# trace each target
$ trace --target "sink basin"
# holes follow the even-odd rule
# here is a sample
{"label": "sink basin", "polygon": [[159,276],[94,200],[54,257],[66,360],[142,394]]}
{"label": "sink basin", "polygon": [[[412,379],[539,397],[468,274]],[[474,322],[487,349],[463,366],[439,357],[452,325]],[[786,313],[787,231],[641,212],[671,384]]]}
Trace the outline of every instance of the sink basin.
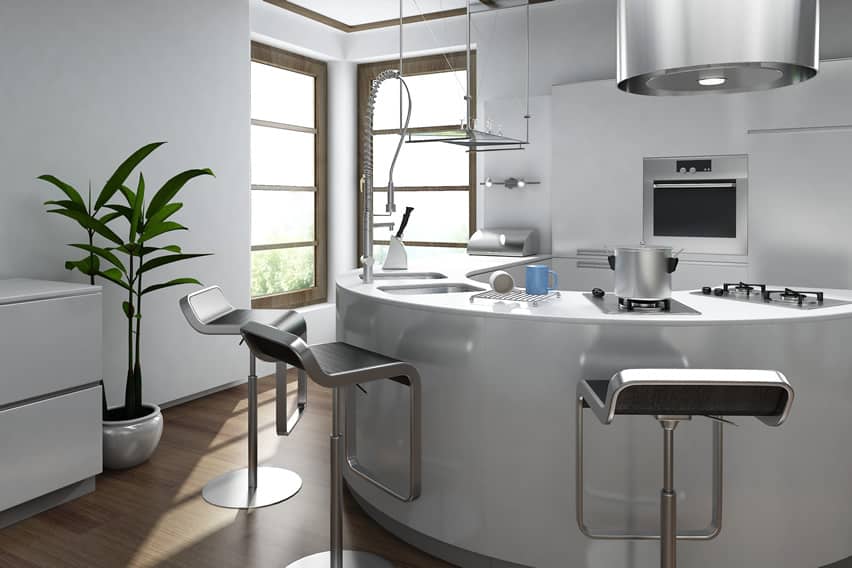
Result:
{"label": "sink basin", "polygon": [[469,292],[481,292],[485,289],[467,284],[435,284],[406,285],[392,286],[381,286],[377,289],[390,294],[403,295],[434,294],[464,293]]}
{"label": "sink basin", "polygon": [[[447,279],[446,275],[436,272],[409,272],[404,271],[400,272],[392,272],[374,273],[373,277],[376,280],[387,279],[391,280],[400,279]],[[364,275],[359,275],[362,280]]]}

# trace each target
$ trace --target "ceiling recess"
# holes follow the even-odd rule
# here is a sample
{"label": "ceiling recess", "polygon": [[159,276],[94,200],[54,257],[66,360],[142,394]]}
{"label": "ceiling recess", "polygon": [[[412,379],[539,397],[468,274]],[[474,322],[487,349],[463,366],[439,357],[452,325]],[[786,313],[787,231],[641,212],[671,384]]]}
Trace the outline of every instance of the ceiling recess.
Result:
{"label": "ceiling recess", "polygon": [[624,92],[646,95],[687,95],[709,93],[731,93],[764,90],[795,84],[813,78],[818,73],[819,53],[819,0],[618,0],[617,85]]}

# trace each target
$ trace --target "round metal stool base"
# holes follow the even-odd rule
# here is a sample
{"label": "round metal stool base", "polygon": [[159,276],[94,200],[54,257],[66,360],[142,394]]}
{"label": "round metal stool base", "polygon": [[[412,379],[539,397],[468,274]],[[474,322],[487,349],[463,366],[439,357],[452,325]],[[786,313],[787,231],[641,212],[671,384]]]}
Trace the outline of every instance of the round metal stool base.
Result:
{"label": "round metal stool base", "polygon": [[205,501],[213,505],[226,508],[249,509],[263,507],[284,501],[298,493],[302,486],[302,480],[299,475],[287,469],[272,467],[259,467],[257,471],[257,487],[253,490],[249,491],[248,476],[249,472],[246,468],[230,472],[213,479],[203,488],[202,495]]}
{"label": "round metal stool base", "polygon": [[[343,568],[393,568],[393,564],[387,560],[371,553],[359,551],[343,550]],[[288,565],[287,568],[329,568],[330,564],[330,552],[326,551],[302,558]]]}

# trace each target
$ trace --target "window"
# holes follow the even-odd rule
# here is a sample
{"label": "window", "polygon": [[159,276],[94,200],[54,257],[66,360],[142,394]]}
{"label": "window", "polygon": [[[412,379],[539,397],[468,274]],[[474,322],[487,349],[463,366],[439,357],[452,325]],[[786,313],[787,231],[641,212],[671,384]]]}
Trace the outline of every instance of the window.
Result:
{"label": "window", "polygon": [[257,43],[252,43],[251,89],[251,290],[253,307],[293,307],[325,301],[327,293],[326,238],[326,64]]}
{"label": "window", "polygon": [[[469,237],[475,230],[476,190],[475,154],[466,152],[466,148],[439,142],[424,143],[405,143],[400,153],[394,172],[396,212],[390,219],[398,226],[406,206],[415,207],[404,236],[410,260],[454,252],[463,254]],[[428,130],[444,127],[458,127],[465,119],[466,58],[464,53],[404,59],[403,75],[411,92],[412,108],[410,130]],[[376,99],[373,129],[374,177],[374,212],[384,212],[387,201],[388,170],[399,138],[400,110],[399,82],[392,80],[382,83]],[[399,60],[359,65],[358,75],[359,101],[359,124],[363,124],[372,80],[383,70],[399,68]],[[374,256],[377,263],[383,262],[387,249],[389,234],[385,228],[375,228],[374,233]],[[359,256],[361,252],[363,201],[359,195]],[[359,127],[359,169],[364,132]],[[471,57],[471,67],[475,78],[475,57]],[[387,217],[377,217],[376,221],[388,221]],[[475,110],[475,90],[471,94]]]}

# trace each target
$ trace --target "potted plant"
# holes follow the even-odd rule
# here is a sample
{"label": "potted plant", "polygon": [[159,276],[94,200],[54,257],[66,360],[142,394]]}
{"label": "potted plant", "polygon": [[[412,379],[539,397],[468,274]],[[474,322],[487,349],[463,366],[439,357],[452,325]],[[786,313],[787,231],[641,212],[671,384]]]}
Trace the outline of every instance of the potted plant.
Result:
{"label": "potted plant", "polygon": [[[135,190],[124,185],[132,171],[152,152],[165,143],[155,142],[142,147],[121,163],[99,192],[93,205],[90,186],[87,203],[74,187],[51,175],[42,175],[38,179],[51,183],[64,193],[67,199],[46,201],[48,212],[62,215],[72,219],[87,231],[88,242],[69,245],[88,254],[83,259],[66,261],[65,268],[85,273],[93,284],[97,276],[120,287],[127,293],[127,299],[122,302],[122,309],[127,321],[127,368],[124,406],[109,408],[103,396],[104,466],[111,469],[121,469],[135,466],[147,460],[157,447],[163,428],[161,411],[156,404],[143,404],[141,352],[143,298],[156,291],[183,284],[201,284],[197,279],[186,277],[151,283],[149,279],[153,271],[163,266],[207,255],[183,253],[178,245],[154,246],[151,241],[167,233],[188,229],[170,219],[184,204],[172,201],[186,183],[196,177],[214,174],[210,169],[192,169],[179,173],[168,180],[147,201],[144,177],[140,172]],[[127,236],[123,238],[111,228],[117,221],[121,222]],[[104,244],[95,243],[96,235]]]}

